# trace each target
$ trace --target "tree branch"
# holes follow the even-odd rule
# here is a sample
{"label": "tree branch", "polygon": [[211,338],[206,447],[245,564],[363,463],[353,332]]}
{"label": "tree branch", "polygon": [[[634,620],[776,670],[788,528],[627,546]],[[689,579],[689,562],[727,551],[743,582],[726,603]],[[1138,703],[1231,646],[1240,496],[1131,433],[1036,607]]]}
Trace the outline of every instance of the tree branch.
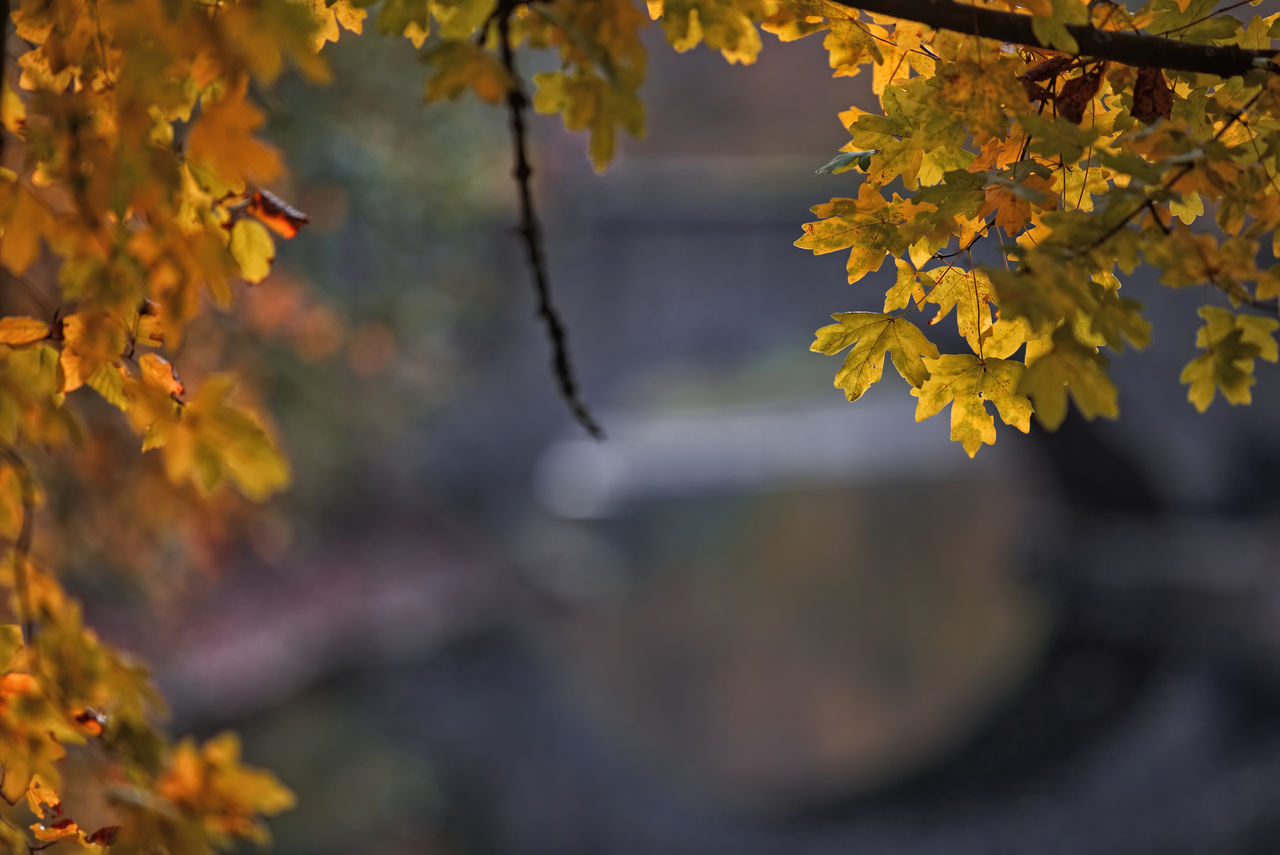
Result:
{"label": "tree branch", "polygon": [[[544,324],[553,353],[552,366],[562,396],[578,424],[592,437],[603,440],[604,432],[580,396],[568,352],[566,329],[552,300],[549,279],[543,254],[540,228],[533,205],[531,183],[532,168],[526,150],[527,134],[524,115],[528,102],[517,73],[509,30],[509,10],[500,2],[495,12],[502,63],[510,79],[506,101],[510,119],[514,159],[513,174],[519,191],[521,220],[519,230],[525,246],[528,264],[533,277],[537,301],[537,314]],[[489,29],[487,23],[481,30],[482,34]]]}
{"label": "tree branch", "polygon": [[[1069,25],[1067,29],[1079,44],[1079,54],[1137,67],[1150,66],[1167,70],[1206,73],[1226,77],[1241,75],[1260,67],[1273,68],[1273,60],[1280,51],[1244,49],[1236,46],[1216,46],[1193,44],[1154,35],[1104,30],[1085,25]],[[1032,28],[1033,16],[977,7],[950,0],[830,0],[838,5],[924,24],[935,29],[946,30],[1035,47],[1041,46]]]}

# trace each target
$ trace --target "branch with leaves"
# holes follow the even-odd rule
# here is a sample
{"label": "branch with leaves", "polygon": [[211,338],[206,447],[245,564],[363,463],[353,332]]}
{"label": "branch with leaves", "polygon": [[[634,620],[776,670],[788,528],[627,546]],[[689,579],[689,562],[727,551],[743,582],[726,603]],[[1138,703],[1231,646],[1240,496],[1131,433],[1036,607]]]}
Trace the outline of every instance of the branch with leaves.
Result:
{"label": "branch with leaves", "polygon": [[[1028,47],[1057,47],[1070,54],[1137,67],[1163,68],[1166,72],[1183,71],[1227,77],[1242,75],[1259,69],[1270,70],[1278,49],[1251,49],[1232,44],[1221,45],[1196,43],[1159,34],[1108,29],[1088,24],[1087,8],[1080,4],[1052,4],[1053,14],[1039,15],[947,0],[831,0],[837,4],[855,10],[922,24],[937,30],[945,30]],[[1170,32],[1183,31],[1183,27],[1173,27]]]}
{"label": "branch with leaves", "polygon": [[[528,263],[535,289],[537,315],[544,325],[552,352],[552,370],[561,395],[577,423],[593,438],[604,439],[604,432],[582,399],[569,353],[566,327],[553,301],[543,246],[543,239],[533,201],[531,180],[533,172],[529,157],[525,114],[529,103],[517,68],[512,44],[510,15],[521,3],[499,3],[491,19],[496,29],[502,66],[508,78],[506,102],[511,130],[513,153],[512,175],[515,181],[519,198],[520,218],[519,232],[525,247]],[[487,24],[481,30],[482,38],[490,31]]]}
{"label": "branch with leaves", "polygon": [[[818,330],[812,350],[844,357],[834,383],[853,402],[883,378],[886,355],[915,398],[917,421],[949,411],[951,437],[971,456],[998,438],[997,420],[1025,433],[1033,416],[1052,430],[1074,405],[1085,417],[1115,417],[1120,401],[1106,370],[1109,352],[1146,346],[1153,332],[1127,279],[1144,265],[1167,287],[1182,290],[1203,322],[1180,378],[1195,408],[1249,402],[1257,362],[1279,362],[1280,78],[1275,62],[1280,16],[1237,18],[1186,0],[1152,0],[1138,8],[1094,0],[868,0],[429,0],[425,3],[361,0],[234,0],[168,5],[146,0],[0,0],[6,31],[0,111],[0,263],[35,315],[0,316],[0,539],[12,546],[0,586],[8,610],[0,638],[0,851],[22,852],[57,840],[186,854],[264,836],[259,816],[287,807],[289,796],[270,776],[242,766],[234,739],[172,743],[155,722],[156,699],[143,671],[82,626],[80,609],[49,568],[44,460],[73,460],[76,440],[91,448],[107,434],[125,435],[173,494],[214,500],[229,488],[260,501],[283,488],[291,474],[264,417],[236,393],[237,381],[216,364],[189,372],[179,342],[212,307],[229,308],[250,284],[269,289],[276,242],[293,236],[307,218],[269,192],[287,159],[260,137],[266,116],[253,96],[291,66],[315,82],[328,78],[323,46],[373,25],[423,51],[429,102],[471,94],[509,111],[522,240],[561,393],[586,431],[600,431],[580,397],[550,283],[530,181],[529,108],[586,133],[592,165],[604,171],[621,135],[644,133],[645,27],[655,23],[676,52],[706,46],[732,63],[752,63],[769,35],[783,42],[820,36],[834,76],[866,76],[879,106],[840,113],[845,145],[822,171],[837,186],[795,243],[812,253],[844,253],[851,299],[865,303]],[[56,796],[69,745],[98,750],[107,770],[94,786],[114,813],[118,835],[83,831]],[[543,52],[545,70],[524,81],[516,70],[519,51]],[[104,400],[116,421],[84,418],[78,400]],[[882,293],[867,286],[891,262]]]}

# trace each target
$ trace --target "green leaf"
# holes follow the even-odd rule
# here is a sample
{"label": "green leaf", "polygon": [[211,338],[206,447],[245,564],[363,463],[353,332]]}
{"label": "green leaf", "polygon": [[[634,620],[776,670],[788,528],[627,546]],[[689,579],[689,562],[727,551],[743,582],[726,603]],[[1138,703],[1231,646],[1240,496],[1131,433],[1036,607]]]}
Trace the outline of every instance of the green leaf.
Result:
{"label": "green leaf", "polygon": [[1069,54],[1075,55],[1079,53],[1079,47],[1076,40],[1061,21],[1051,18],[1036,16],[1032,18],[1032,29],[1037,39],[1042,46],[1054,48]]}

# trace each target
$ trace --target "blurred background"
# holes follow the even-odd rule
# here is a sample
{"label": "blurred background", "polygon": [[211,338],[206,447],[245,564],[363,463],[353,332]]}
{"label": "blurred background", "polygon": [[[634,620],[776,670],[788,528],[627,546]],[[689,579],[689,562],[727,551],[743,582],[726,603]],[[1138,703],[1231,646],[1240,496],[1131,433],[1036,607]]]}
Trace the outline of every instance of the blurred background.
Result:
{"label": "blurred background", "polygon": [[274,275],[248,294],[229,351],[269,405],[296,471],[293,491],[266,512],[236,511],[244,536],[219,538],[202,574],[166,577],[145,587],[146,619],[104,609],[96,624],[155,665],[178,732],[241,731],[248,762],[273,768],[298,794],[301,807],[271,823],[278,853],[904,853],[1270,853],[1280,850],[1280,501],[1280,374],[1261,365],[1253,408],[1214,407],[1197,417],[1176,380],[1193,352],[1197,305],[1222,302],[1211,290],[1166,291],[1140,274],[1125,289],[1150,307],[1154,345],[1114,359],[1123,415],[1117,423],[1069,422],[1054,436],[1008,431],[971,461],[949,440],[946,416],[916,425],[906,384],[894,374],[852,407],[830,383],[839,362],[806,351],[830,312],[878,308],[883,278],[845,285],[843,253],[817,258],[792,246],[812,204],[855,193],[859,174],[814,175],[846,140],[835,113],[871,101],[863,78],[831,80],[819,42],[768,43],[757,66],[729,68],[718,55],[651,47],[648,138],[629,142],[606,176],[591,173],[584,141],[544,116],[533,120],[535,187],[553,285],[585,396],[609,435],[595,444],[571,422],[555,388],[519,239],[504,112],[471,102],[422,107],[422,69],[404,40],[348,38],[330,50],[337,83],[320,89],[293,80],[260,95],[273,110],[272,136],[295,171],[278,193],[313,219],[281,252]]}

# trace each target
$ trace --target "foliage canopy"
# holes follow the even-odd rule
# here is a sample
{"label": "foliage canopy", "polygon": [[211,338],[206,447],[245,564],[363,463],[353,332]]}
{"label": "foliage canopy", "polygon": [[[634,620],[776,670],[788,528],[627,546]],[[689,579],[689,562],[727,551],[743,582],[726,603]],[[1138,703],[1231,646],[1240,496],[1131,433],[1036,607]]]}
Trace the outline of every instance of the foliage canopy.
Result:
{"label": "foliage canopy", "polygon": [[[1070,398],[1085,417],[1116,416],[1118,405],[1105,354],[1149,343],[1150,326],[1120,280],[1145,263],[1170,287],[1206,286],[1210,302],[1182,380],[1194,407],[1249,402],[1256,361],[1278,359],[1280,72],[1271,46],[1280,16],[1239,21],[1211,0],[1150,0],[1140,8],[1080,0],[869,0],[561,0],[18,0],[4,0],[4,82],[0,102],[0,262],[7,282],[0,321],[0,532],[9,553],[0,576],[9,615],[0,636],[0,850],[24,853],[43,845],[188,853],[266,837],[259,817],[287,807],[292,797],[271,775],[242,766],[234,737],[170,744],[155,727],[159,702],[143,670],[96,637],[50,569],[59,550],[36,530],[49,470],[123,427],[178,493],[218,497],[229,486],[257,501],[285,487],[290,474],[266,421],[227,374],[184,363],[181,345],[195,321],[269,275],[277,240],[292,237],[307,218],[263,189],[285,169],[281,154],[258,136],[266,117],[251,93],[292,67],[318,83],[329,80],[323,45],[367,26],[410,41],[426,63],[425,100],[453,99],[467,92],[511,111],[524,236],[564,391],[584,425],[548,290],[528,180],[522,113],[528,105],[588,134],[590,159],[602,171],[614,155],[619,131],[638,137],[644,130],[645,27],[655,20],[678,52],[705,45],[732,63],[752,63],[766,33],[782,41],[820,37],[836,77],[868,73],[881,109],[840,113],[850,141],[821,171],[848,174],[857,191],[816,205],[796,245],[816,253],[847,252],[847,282],[858,283],[893,259],[895,276],[883,296],[819,329],[811,350],[845,357],[834,383],[854,402],[882,377],[886,354],[917,400],[917,420],[950,409],[951,435],[970,456],[997,438],[996,418],[1026,433],[1033,415],[1050,430],[1063,422]],[[534,75],[527,99],[514,48],[550,52],[560,67]],[[65,808],[57,792],[66,782],[88,797]],[[77,462],[78,490],[93,492],[93,471]],[[104,420],[85,397],[97,397],[119,413]]]}

